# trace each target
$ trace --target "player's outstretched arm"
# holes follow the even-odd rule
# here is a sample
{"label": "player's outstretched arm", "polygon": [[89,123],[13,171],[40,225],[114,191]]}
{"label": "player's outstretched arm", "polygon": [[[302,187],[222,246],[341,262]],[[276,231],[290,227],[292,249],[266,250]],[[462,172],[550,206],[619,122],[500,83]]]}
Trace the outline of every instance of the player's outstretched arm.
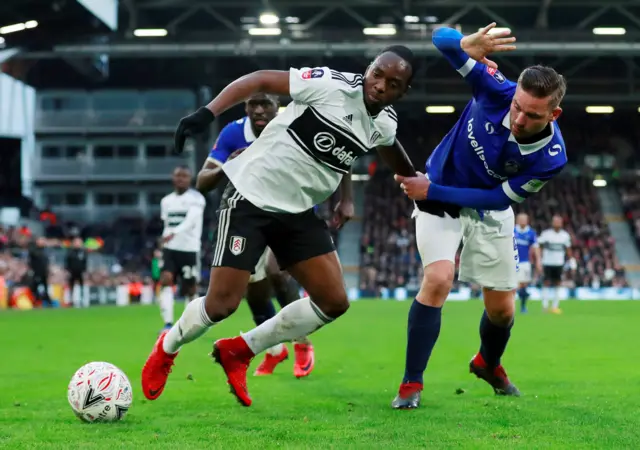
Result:
{"label": "player's outstretched arm", "polygon": [[413,177],[416,175],[416,171],[412,163],[403,147],[396,138],[392,146],[378,146],[377,151],[384,162],[391,168],[394,173],[407,177]]}
{"label": "player's outstretched arm", "polygon": [[351,170],[348,173],[344,175],[341,181],[339,189],[340,191],[340,199],[334,210],[334,214],[329,225],[339,230],[345,223],[353,218],[355,214],[355,208],[353,200],[352,175]]}
{"label": "player's outstretched arm", "polygon": [[266,70],[261,70],[242,77],[236,80],[223,89],[218,96],[205,107],[201,107],[194,113],[181,119],[174,135],[174,148],[177,154],[182,154],[187,137],[192,137],[206,131],[215,118],[227,110],[258,93],[268,93],[280,95],[289,95],[289,72]]}
{"label": "player's outstretched arm", "polygon": [[491,29],[495,28],[497,23],[493,22],[476,33],[464,37],[460,32],[454,29],[445,27],[435,30],[432,36],[432,41],[435,47],[440,51],[456,70],[458,70],[465,77],[464,68],[470,59],[484,64],[492,68],[497,69],[497,64],[486,57],[493,53],[511,51],[516,49],[514,43],[517,38],[509,36],[511,32],[509,29],[496,33],[490,33]]}
{"label": "player's outstretched arm", "polygon": [[198,174],[196,180],[196,188],[200,193],[204,195],[213,190],[218,184],[223,177],[224,173],[221,166],[207,159]]}
{"label": "player's outstretched arm", "polygon": [[502,210],[514,203],[520,203],[533,194],[540,191],[545,184],[556,175],[561,172],[566,163],[566,159],[546,170],[530,175],[524,174],[505,181],[500,185],[492,189],[472,188],[467,188],[439,185],[431,182],[419,173],[414,177],[407,177],[396,175],[395,179],[408,197],[414,200],[434,200],[474,209],[483,210]]}
{"label": "player's outstretched arm", "polygon": [[289,71],[261,70],[244,76],[234,81],[221,91],[206,107],[216,117],[232,107],[243,102],[252,96],[259,93],[265,93],[286,96],[290,96],[290,75]]}

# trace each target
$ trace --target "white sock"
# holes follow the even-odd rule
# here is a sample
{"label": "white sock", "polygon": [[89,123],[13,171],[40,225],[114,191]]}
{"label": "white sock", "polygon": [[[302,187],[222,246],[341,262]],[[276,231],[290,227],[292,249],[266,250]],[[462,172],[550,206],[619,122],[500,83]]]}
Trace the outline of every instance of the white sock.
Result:
{"label": "white sock", "polygon": [[170,330],[165,337],[163,344],[163,348],[166,353],[172,354],[178,352],[181,346],[195,340],[204,334],[214,323],[209,318],[205,310],[205,297],[199,297],[187,305],[182,315],[176,323]]}
{"label": "white sock", "polygon": [[543,309],[548,309],[549,305],[549,288],[547,287],[543,287],[542,290],[542,305]]}
{"label": "white sock", "polygon": [[312,333],[333,320],[322,313],[318,307],[311,301],[309,297],[305,297],[294,302],[281,309],[277,315],[246,333],[241,335],[255,356],[268,348],[280,343],[294,340]]}
{"label": "white sock", "polygon": [[296,344],[311,345],[311,343],[310,339],[306,336],[298,338],[297,338],[293,340],[293,343]]}
{"label": "white sock", "polygon": [[284,348],[284,344],[282,342],[271,347],[266,351],[273,356],[277,356],[277,355],[281,354]]}
{"label": "white sock", "polygon": [[167,286],[161,289],[160,295],[159,302],[161,313],[162,318],[165,324],[174,324],[174,296],[173,287]]}
{"label": "white sock", "polygon": [[559,308],[560,299],[559,292],[559,287],[554,287],[553,290],[553,308],[555,309]]}

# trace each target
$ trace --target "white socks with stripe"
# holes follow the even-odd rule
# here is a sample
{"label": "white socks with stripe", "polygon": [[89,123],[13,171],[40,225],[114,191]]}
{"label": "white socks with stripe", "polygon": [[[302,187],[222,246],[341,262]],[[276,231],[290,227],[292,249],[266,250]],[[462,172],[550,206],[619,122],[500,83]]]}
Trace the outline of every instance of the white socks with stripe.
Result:
{"label": "white socks with stripe", "polygon": [[251,350],[256,355],[273,346],[282,342],[293,341],[312,333],[333,320],[325,315],[310,299],[309,297],[305,297],[289,304],[279,311],[277,315],[246,333],[241,335]]}
{"label": "white socks with stripe", "polygon": [[555,309],[559,309],[560,299],[559,287],[554,287],[553,292],[553,299],[552,308]]}
{"label": "white socks with stripe", "polygon": [[199,297],[188,304],[178,322],[173,326],[165,337],[163,344],[163,349],[166,353],[171,354],[178,352],[181,346],[195,340],[204,334],[214,324],[209,318],[205,310],[205,297]]}
{"label": "white socks with stripe", "polygon": [[277,356],[281,354],[284,349],[284,344],[280,343],[281,344],[277,344],[267,350],[267,353],[271,354],[273,356]]}
{"label": "white socks with stripe", "polygon": [[174,320],[174,296],[173,287],[169,286],[166,286],[161,288],[159,299],[159,304],[162,318],[165,324],[173,324]]}

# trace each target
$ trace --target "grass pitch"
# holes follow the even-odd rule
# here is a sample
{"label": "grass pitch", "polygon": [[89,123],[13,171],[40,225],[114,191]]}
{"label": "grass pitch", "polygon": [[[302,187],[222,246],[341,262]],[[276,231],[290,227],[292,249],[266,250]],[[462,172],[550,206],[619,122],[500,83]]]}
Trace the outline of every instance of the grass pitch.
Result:
{"label": "grass pitch", "polygon": [[[140,371],[162,325],[156,307],[102,307],[80,310],[3,311],[0,315],[0,448],[14,449],[129,448],[135,449],[266,448],[469,448],[640,449],[640,378],[637,323],[640,316],[640,302],[564,302],[562,316],[543,315],[534,302],[528,315],[519,315],[504,361],[508,374],[525,395],[518,399],[495,397],[488,386],[468,373],[468,362],[479,346],[478,325],[482,309],[481,302],[449,303],[445,305],[442,332],[426,374],[422,408],[415,411],[396,411],[389,408],[403,373],[407,309],[411,302],[363,301],[355,302],[346,316],[312,336],[317,356],[316,370],[308,379],[296,380],[292,374],[292,360],[283,363],[272,377],[249,377],[249,387],[255,403],[249,408],[240,407],[228,392],[222,370],[208,357],[213,339],[233,335],[252,326],[246,305],[236,315],[182,350],[163,397],[153,402],[145,401],[140,389]],[[86,362],[104,360],[115,364],[126,372],[134,388],[134,404],[123,421],[116,424],[83,424],[74,416],[66,400],[66,387],[75,370]]]}

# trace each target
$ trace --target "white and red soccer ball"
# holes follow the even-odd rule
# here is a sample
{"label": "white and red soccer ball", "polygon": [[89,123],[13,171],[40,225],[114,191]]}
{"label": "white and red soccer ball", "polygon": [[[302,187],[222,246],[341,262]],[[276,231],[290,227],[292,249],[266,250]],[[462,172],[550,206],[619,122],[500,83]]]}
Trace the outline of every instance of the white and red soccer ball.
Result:
{"label": "white and red soccer ball", "polygon": [[78,369],[72,378],[68,386],[68,400],[76,416],[86,422],[114,422],[123,418],[132,404],[132,390],[130,382],[124,372],[112,364],[104,362],[91,362]]}

